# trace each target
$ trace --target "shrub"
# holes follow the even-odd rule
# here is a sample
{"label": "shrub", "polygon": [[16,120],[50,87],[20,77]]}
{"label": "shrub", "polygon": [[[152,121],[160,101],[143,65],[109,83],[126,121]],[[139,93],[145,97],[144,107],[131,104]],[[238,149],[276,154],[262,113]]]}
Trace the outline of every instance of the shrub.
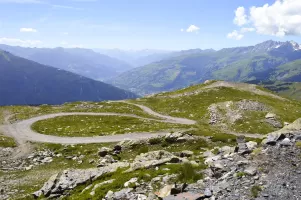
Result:
{"label": "shrub", "polygon": [[301,148],[301,141],[298,141],[295,143],[296,147]]}
{"label": "shrub", "polygon": [[256,185],[254,185],[251,189],[251,193],[254,198],[258,197],[259,193],[263,190],[262,189],[260,186]]}
{"label": "shrub", "polygon": [[138,150],[138,154],[145,153],[147,153],[149,151],[148,146],[143,146]]}
{"label": "shrub", "polygon": [[166,147],[170,144],[168,142],[164,141],[163,141],[161,145],[162,147]]}
{"label": "shrub", "polygon": [[178,180],[182,182],[187,182],[185,183],[194,182],[198,180],[202,177],[200,173],[199,175],[196,170],[192,165],[192,164],[185,162],[187,163],[182,164],[182,165],[179,170]]}
{"label": "shrub", "polygon": [[236,172],[236,177],[240,178],[246,175],[245,172],[238,172],[237,174]]}
{"label": "shrub", "polygon": [[161,143],[162,139],[161,141],[161,138],[157,137],[153,138],[150,138],[149,141],[150,144],[153,145]]}

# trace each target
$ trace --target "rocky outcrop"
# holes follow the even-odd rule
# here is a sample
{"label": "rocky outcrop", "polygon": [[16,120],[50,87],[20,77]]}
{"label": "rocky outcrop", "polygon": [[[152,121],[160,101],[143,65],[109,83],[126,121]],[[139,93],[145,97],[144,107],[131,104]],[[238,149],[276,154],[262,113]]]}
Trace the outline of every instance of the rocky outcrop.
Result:
{"label": "rocky outcrop", "polygon": [[147,198],[147,196],[143,194],[140,194],[135,192],[134,193],[132,188],[126,188],[116,192],[109,191],[106,196],[105,199],[108,200],[146,200]]}
{"label": "rocky outcrop", "polygon": [[136,157],[133,162],[133,163],[130,164],[130,168],[126,171],[128,172],[133,171],[138,169],[147,168],[158,166],[164,164],[168,162],[171,163],[177,163],[181,162],[180,158],[176,156],[173,155],[173,154],[163,150],[158,150],[160,151],[154,151],[146,153],[143,153],[137,156]]}
{"label": "rocky outcrop", "polygon": [[266,105],[262,103],[255,101],[249,100],[243,99],[245,100],[242,100],[236,103],[236,105],[239,110],[248,111],[267,111],[268,109]]}
{"label": "rocky outcrop", "polygon": [[272,126],[276,128],[282,128],[283,126],[281,122],[277,120],[277,118],[276,114],[272,113],[268,113],[265,117],[265,121]]}
{"label": "rocky outcrop", "polygon": [[68,191],[73,189],[79,185],[84,184],[88,182],[91,182],[96,179],[108,173],[110,173],[114,172],[119,168],[123,168],[129,166],[129,163],[120,162],[119,163],[115,163],[102,168],[80,169],[76,169],[64,170],[64,171],[54,175],[48,180],[40,190],[33,193],[33,197],[37,198],[43,195],[46,197],[58,197],[67,193]]}
{"label": "rocky outcrop", "polygon": [[279,130],[268,134],[267,138],[261,143],[269,145],[273,145],[277,144],[278,141],[282,141],[284,138],[288,138],[294,140],[300,140],[301,138],[301,118],[299,118],[292,123],[286,126]]}
{"label": "rocky outcrop", "polygon": [[[232,124],[241,119],[243,119],[244,113],[246,111],[267,111],[270,109],[262,103],[256,101],[246,100],[242,100],[237,102],[229,101],[212,104],[208,107],[208,112],[210,116],[209,124],[213,125],[226,122]],[[223,111],[225,112],[220,112]]]}

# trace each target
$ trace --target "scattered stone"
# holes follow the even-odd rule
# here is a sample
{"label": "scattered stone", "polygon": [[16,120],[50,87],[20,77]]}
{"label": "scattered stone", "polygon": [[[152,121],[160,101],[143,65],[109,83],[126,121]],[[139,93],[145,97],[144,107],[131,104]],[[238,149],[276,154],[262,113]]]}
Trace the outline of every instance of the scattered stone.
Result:
{"label": "scattered stone", "polygon": [[237,140],[237,144],[236,151],[237,152],[240,154],[245,155],[243,154],[248,154],[252,152],[252,150],[250,150],[247,146],[247,145],[245,141],[245,137],[243,136],[238,136],[236,140]]}
{"label": "scattered stone", "polygon": [[266,122],[275,128],[282,128],[283,127],[282,123],[277,120],[273,118],[269,118],[265,120]]}
{"label": "scattered stone", "polygon": [[235,148],[227,146],[224,146],[220,148],[219,151],[221,153],[223,154],[221,155],[225,155],[229,154],[234,153],[235,149]]}
{"label": "scattered stone", "polygon": [[191,157],[194,153],[191,151],[185,150],[180,153],[180,157]]}
{"label": "scattered stone", "polygon": [[133,183],[136,184],[138,180],[138,178],[131,178],[130,180],[124,183],[124,187],[129,187],[129,185]]}
{"label": "scattered stone", "polygon": [[102,147],[99,151],[98,154],[100,157],[104,157],[112,150],[106,147]]}
{"label": "scattered stone", "polygon": [[204,192],[205,197],[207,197],[208,198],[212,196],[212,193],[210,189],[208,188],[206,188]]}
{"label": "scattered stone", "polygon": [[171,189],[170,194],[173,195],[178,194],[182,192],[184,192],[185,189],[188,185],[185,183],[183,183],[179,188],[175,183]]}
{"label": "scattered stone", "polygon": [[205,198],[205,195],[200,193],[190,192],[183,192],[185,193],[181,193],[176,195],[171,195],[164,198],[162,199],[165,200],[200,200]]}
{"label": "scattered stone", "polygon": [[253,149],[257,148],[257,144],[258,146],[257,142],[251,141],[250,141],[246,143],[247,148],[250,150],[255,150]]}
{"label": "scattered stone", "polygon": [[110,190],[109,190],[106,195],[105,198],[106,199],[112,199],[112,198],[114,194],[114,192]]}
{"label": "scattered stone", "polygon": [[171,194],[171,190],[173,187],[173,185],[165,185],[167,186],[163,187],[160,191],[155,193],[158,197],[163,198],[169,196]]}
{"label": "scattered stone", "polygon": [[133,171],[138,169],[145,168],[155,167],[163,164],[168,162],[172,163],[176,163],[180,162],[180,159],[172,154],[166,151],[162,150],[158,151],[153,151],[143,154],[138,155],[130,165],[130,169],[127,170],[127,172]]}
{"label": "scattered stone", "polygon": [[284,139],[280,142],[281,147],[282,146],[291,146],[292,145],[290,139],[288,138],[286,138]]}
{"label": "scattered stone", "polygon": [[207,158],[208,157],[212,157],[216,155],[211,152],[213,151],[207,151],[203,153],[203,157]]}
{"label": "scattered stone", "polygon": [[164,140],[171,143],[178,142],[183,142],[191,140],[195,140],[196,138],[196,137],[186,132],[173,132],[175,133],[170,133],[166,134],[163,138]]}
{"label": "scattered stone", "polygon": [[275,119],[276,118],[276,114],[272,113],[267,113],[265,117],[267,119]]}
{"label": "scattered stone", "polygon": [[255,176],[257,172],[257,168],[253,166],[251,166],[247,167],[244,171],[245,173],[251,176]]}
{"label": "scattered stone", "polygon": [[117,144],[118,145],[115,145],[113,150],[116,151],[121,151],[122,150],[122,146]]}
{"label": "scattered stone", "polygon": [[29,165],[28,167],[25,167],[25,171],[26,169],[27,171],[32,169],[33,167],[33,165]]}
{"label": "scattered stone", "polygon": [[104,156],[104,158],[99,162],[100,163],[96,166],[99,167],[105,166],[109,164],[114,163],[116,162],[112,156],[111,155],[108,155]]}

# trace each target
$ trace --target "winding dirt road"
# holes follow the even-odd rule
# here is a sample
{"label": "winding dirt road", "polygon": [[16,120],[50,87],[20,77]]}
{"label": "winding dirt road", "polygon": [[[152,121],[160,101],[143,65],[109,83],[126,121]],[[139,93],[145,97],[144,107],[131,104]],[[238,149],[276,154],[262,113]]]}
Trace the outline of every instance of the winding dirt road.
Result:
{"label": "winding dirt road", "polygon": [[151,115],[156,116],[162,119],[155,119],[145,118],[135,115],[130,114],[112,113],[99,113],[81,112],[59,113],[51,114],[35,117],[12,124],[5,123],[7,125],[0,126],[0,130],[7,135],[14,137],[20,144],[25,143],[25,141],[45,142],[49,143],[70,144],[98,143],[113,142],[117,142],[126,139],[136,140],[141,139],[145,139],[153,137],[160,135],[164,135],[169,132],[146,133],[142,132],[114,135],[103,136],[87,137],[63,137],[48,135],[41,134],[36,132],[31,129],[31,125],[36,122],[42,120],[53,118],[60,116],[81,115],[104,116],[124,116],[150,120],[167,123],[183,124],[188,125],[192,125],[196,123],[196,121],[183,118],[179,118],[163,115],[156,112],[145,106],[129,103],[130,104],[140,107],[143,111]]}
{"label": "winding dirt road", "polygon": [[[27,143],[25,141],[30,141],[50,143],[67,144],[78,144],[97,143],[118,142],[127,139],[133,140],[146,139],[160,135],[164,135],[169,132],[158,132],[154,133],[142,132],[132,133],[113,135],[104,136],[84,137],[62,137],[50,135],[46,135],[42,134],[36,132],[31,129],[32,124],[38,121],[57,117],[61,116],[80,115],[103,116],[122,116],[131,117],[150,120],[167,123],[173,123],[178,124],[191,125],[196,124],[196,121],[184,118],[180,118],[163,115],[156,112],[145,106],[127,102],[123,102],[129,104],[134,105],[140,108],[145,112],[151,115],[161,118],[162,119],[156,119],[146,118],[131,114],[111,113],[102,113],[80,112],[72,112],[49,114],[35,117],[15,123],[9,125],[8,121],[5,125],[0,126],[0,129],[3,133],[16,139],[17,143],[21,146]],[[244,135],[248,137],[259,138],[263,135],[253,134],[229,133],[235,135]]]}

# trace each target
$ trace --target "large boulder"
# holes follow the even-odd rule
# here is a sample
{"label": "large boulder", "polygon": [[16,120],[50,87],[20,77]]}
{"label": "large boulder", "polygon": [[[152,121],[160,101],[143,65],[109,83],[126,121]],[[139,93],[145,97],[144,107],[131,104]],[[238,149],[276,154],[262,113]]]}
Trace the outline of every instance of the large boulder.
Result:
{"label": "large boulder", "polygon": [[275,128],[282,128],[283,127],[282,123],[277,120],[272,118],[269,118],[265,120],[266,122]]}
{"label": "large boulder", "polygon": [[238,153],[243,155],[244,154],[252,153],[251,152],[251,151],[248,147],[246,143],[245,138],[244,136],[238,136],[236,140],[237,140],[237,145],[236,150]]}
{"label": "large boulder", "polygon": [[64,170],[64,171],[54,175],[48,180],[40,190],[32,194],[36,198],[37,198],[43,195],[43,196],[47,197],[51,195],[59,196],[64,194],[66,190],[67,191],[70,190],[76,187],[76,186],[84,184],[90,181],[91,182],[96,179],[106,174],[114,172],[119,168],[129,167],[129,164],[124,162],[118,162],[120,163],[116,163],[100,168],[80,169],[76,169]]}
{"label": "large boulder", "polygon": [[250,141],[246,143],[247,148],[250,150],[255,150],[253,149],[257,148],[258,144],[256,143],[258,142]]}
{"label": "large boulder", "polygon": [[164,136],[165,141],[173,143],[174,142],[183,142],[191,140],[195,140],[196,138],[192,135],[188,133],[184,132],[175,132],[173,133],[169,133]]}
{"label": "large boulder", "polygon": [[148,168],[157,166],[168,162],[172,163],[176,163],[180,162],[180,158],[176,156],[175,157],[172,153],[162,150],[158,150],[160,151],[152,151],[147,153],[143,153],[137,156],[136,157],[131,165],[130,164],[130,169],[127,170],[128,172],[143,168]]}
{"label": "large boulder", "polygon": [[278,142],[282,140],[287,137],[293,137],[301,134],[301,118],[299,118],[292,123],[288,125],[277,131],[269,133],[267,137],[262,143],[265,144],[270,145],[274,145]]}
{"label": "large boulder", "polygon": [[108,153],[112,151],[112,149],[105,147],[103,147],[99,150],[98,155],[101,157],[105,157]]}

